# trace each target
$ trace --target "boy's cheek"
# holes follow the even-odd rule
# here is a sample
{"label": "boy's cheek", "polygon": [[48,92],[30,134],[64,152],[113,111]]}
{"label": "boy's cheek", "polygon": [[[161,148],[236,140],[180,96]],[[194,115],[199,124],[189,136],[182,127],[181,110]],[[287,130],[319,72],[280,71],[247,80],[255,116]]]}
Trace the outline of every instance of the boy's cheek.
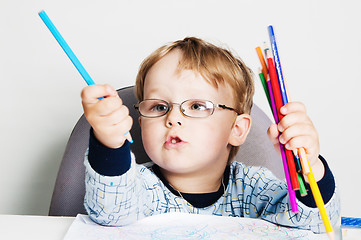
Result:
{"label": "boy's cheek", "polygon": [[155,145],[160,146],[164,143],[166,135],[167,128],[160,122],[153,121],[155,120],[153,119],[142,119],[141,122],[141,132],[143,144],[144,146],[146,145],[151,146]]}

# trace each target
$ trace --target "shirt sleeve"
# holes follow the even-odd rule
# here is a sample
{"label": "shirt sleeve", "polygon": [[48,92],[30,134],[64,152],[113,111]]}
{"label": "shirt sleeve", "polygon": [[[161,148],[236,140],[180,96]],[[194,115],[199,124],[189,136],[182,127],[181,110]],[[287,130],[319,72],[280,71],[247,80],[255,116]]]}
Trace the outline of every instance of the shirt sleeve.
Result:
{"label": "shirt sleeve", "polygon": [[119,176],[123,174],[129,170],[131,164],[130,143],[126,140],[122,147],[114,149],[109,148],[105,146],[100,142],[96,138],[94,134],[92,127],[90,131],[89,145],[88,160],[91,167],[98,173],[104,176]]}
{"label": "shirt sleeve", "polygon": [[[260,218],[283,226],[296,227],[301,229],[310,230],[316,233],[321,233],[325,232],[325,228],[323,224],[322,218],[318,208],[308,206],[298,199],[297,200],[298,212],[293,212],[290,203],[286,182],[275,177],[272,172],[265,168],[261,167],[249,166],[251,167],[239,167],[237,171],[232,170],[236,173],[234,181],[239,189],[234,192],[238,195],[232,196],[233,200],[239,198],[239,204],[241,208],[241,216],[246,217]],[[336,186],[326,191],[332,191],[332,196],[325,204],[325,209],[333,226],[340,220],[340,204]],[[313,198],[311,191],[308,192],[309,198]],[[329,189],[329,186],[324,187]]]}
{"label": "shirt sleeve", "polygon": [[86,189],[84,199],[84,206],[90,218],[96,223],[107,226],[121,226],[130,224],[139,219],[139,215],[142,215],[142,201],[146,200],[144,188],[142,188],[141,179],[138,175],[135,165],[135,161],[132,157],[131,164],[131,168],[125,173],[119,176],[105,176],[98,173],[90,166],[87,155],[88,151],[85,156],[85,185]]}
{"label": "shirt sleeve", "polygon": [[[324,202],[326,204],[332,197],[335,191],[335,182],[334,177],[325,159],[321,156],[319,156],[319,157],[323,164],[325,168],[325,173],[322,179],[317,182],[318,186]],[[299,191],[296,191],[296,195],[297,199],[307,206],[310,207],[315,208],[317,207],[312,194],[310,188],[309,184],[305,182],[305,186],[308,191],[307,195],[303,197],[300,195]]]}

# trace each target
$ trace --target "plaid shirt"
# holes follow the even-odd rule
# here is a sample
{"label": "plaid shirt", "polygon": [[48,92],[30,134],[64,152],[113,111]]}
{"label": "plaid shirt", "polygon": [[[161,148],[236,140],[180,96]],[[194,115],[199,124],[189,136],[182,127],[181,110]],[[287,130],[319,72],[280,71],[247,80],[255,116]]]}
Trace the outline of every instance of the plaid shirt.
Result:
{"label": "plaid shirt", "polygon": [[[120,176],[103,176],[94,171],[87,160],[87,153],[84,162],[86,169],[86,191],[84,205],[91,219],[99,224],[109,226],[121,226],[129,224],[148,216],[171,212],[188,212],[196,214],[202,214],[254,218],[260,218],[280,225],[310,230],[316,233],[326,232],[321,217],[317,208],[308,207],[297,199],[299,213],[291,212],[286,182],[278,179],[266,168],[253,166],[249,167],[239,162],[233,162],[230,167],[229,179],[225,194],[210,206],[203,208],[195,208],[182,198],[173,194],[153,172],[150,163],[148,166],[136,164],[133,154],[130,169]],[[340,220],[340,203],[336,189],[325,207],[332,224],[334,225]]]}

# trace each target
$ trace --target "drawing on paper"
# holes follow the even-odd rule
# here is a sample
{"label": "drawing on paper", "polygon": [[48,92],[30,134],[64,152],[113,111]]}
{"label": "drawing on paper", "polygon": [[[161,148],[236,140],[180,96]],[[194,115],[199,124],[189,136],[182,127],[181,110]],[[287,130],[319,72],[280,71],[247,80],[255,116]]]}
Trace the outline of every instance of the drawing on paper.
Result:
{"label": "drawing on paper", "polygon": [[290,239],[327,239],[327,237],[322,235],[316,235],[309,231],[281,227],[271,223],[258,219],[230,217],[225,217],[202,215],[195,215],[183,213],[169,213],[146,218],[125,227],[106,227],[98,225],[90,220],[88,216],[79,214],[71,226],[64,240],[75,240],[122,239],[167,240],[176,240],[180,239],[184,240],[213,239],[235,239],[264,240],[281,239],[285,240]]}

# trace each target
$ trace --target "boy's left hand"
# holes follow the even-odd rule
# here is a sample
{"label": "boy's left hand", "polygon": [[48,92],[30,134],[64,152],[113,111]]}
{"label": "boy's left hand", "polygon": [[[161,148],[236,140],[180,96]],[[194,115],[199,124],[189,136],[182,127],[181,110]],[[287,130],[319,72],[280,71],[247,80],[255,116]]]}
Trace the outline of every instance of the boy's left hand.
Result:
{"label": "boy's left hand", "polygon": [[306,109],[303,103],[297,102],[290,102],[283,106],[280,110],[284,116],[278,125],[272,124],[268,130],[268,136],[273,144],[277,151],[280,152],[279,143],[280,142],[285,145],[285,148],[289,150],[296,150],[299,148],[303,147],[306,151],[307,156],[312,169],[315,169],[311,166],[317,167],[321,164],[323,166],[318,158],[320,149],[318,134],[311,120],[306,113]]}

